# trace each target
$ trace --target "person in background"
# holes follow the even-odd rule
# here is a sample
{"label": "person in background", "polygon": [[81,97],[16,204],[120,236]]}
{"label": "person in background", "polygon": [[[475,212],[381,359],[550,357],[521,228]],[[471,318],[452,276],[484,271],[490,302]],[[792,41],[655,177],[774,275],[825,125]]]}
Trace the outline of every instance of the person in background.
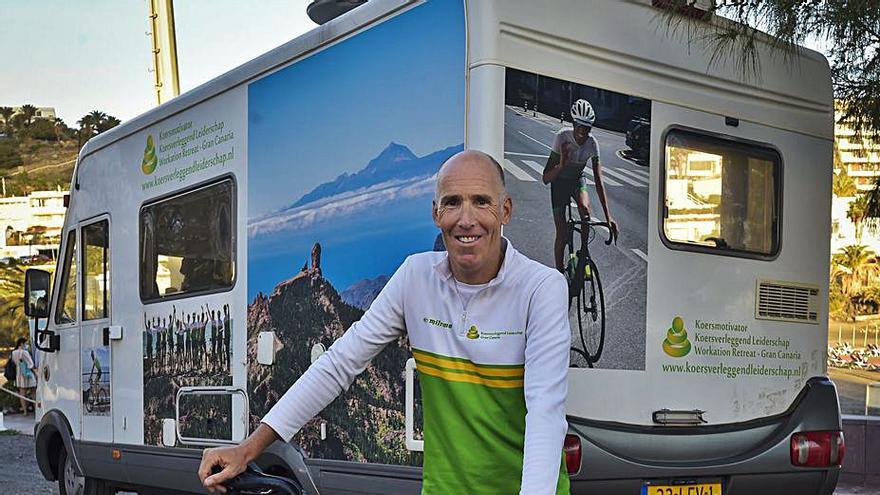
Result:
{"label": "person in background", "polygon": [[[35,396],[34,392],[36,385],[36,370],[33,359],[26,347],[27,339],[21,336],[16,342],[16,346],[12,353],[11,357],[14,361],[17,368],[16,383],[20,395],[33,399]],[[33,410],[32,406],[28,406],[27,401],[23,398],[19,398],[21,406],[22,414],[26,414],[28,410]]]}

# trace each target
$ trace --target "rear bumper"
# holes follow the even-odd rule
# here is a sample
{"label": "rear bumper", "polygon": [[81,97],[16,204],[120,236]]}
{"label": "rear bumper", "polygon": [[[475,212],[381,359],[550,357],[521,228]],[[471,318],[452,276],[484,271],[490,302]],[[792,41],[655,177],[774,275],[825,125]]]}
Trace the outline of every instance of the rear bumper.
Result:
{"label": "rear bumper", "polygon": [[581,437],[582,451],[582,467],[572,478],[572,493],[638,494],[646,481],[659,484],[685,481],[704,482],[721,481],[724,495],[832,494],[841,468],[795,468],[790,461],[790,436],[799,431],[841,430],[841,424],[836,389],[826,377],[810,379],[789,409],[783,414],[741,424],[682,428],[633,426],[569,418],[570,430]]}

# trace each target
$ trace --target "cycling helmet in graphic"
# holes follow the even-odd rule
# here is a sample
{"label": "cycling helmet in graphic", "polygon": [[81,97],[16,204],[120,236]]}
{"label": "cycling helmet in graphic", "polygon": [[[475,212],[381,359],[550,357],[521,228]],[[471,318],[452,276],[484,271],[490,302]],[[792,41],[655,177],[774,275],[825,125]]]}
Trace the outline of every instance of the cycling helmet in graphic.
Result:
{"label": "cycling helmet in graphic", "polygon": [[573,103],[570,111],[572,119],[576,124],[591,127],[593,126],[595,119],[595,113],[591,105],[587,100],[579,99]]}

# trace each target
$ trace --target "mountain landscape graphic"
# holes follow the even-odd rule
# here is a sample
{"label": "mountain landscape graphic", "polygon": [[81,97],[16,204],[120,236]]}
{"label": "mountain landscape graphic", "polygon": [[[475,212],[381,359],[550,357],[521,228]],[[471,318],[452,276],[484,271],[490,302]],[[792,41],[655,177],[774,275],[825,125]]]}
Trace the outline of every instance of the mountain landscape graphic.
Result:
{"label": "mountain landscape graphic", "polygon": [[407,146],[391,142],[380,154],[368,162],[367,166],[353,174],[345,173],[338,176],[333,180],[319,185],[304,195],[288,208],[296,208],[326,198],[349,192],[355,191],[391,181],[404,181],[422,177],[429,177],[435,174],[447,159],[464,148],[461,144],[453,146],[419,157],[414,154]]}
{"label": "mountain landscape graphic", "polygon": [[[247,371],[249,395],[251,402],[251,429],[255,428],[262,417],[311,364],[311,348],[319,342],[328,348],[356,321],[362,317],[364,310],[345,302],[330,282],[323,276],[320,266],[305,266],[298,274],[277,284],[269,295],[258,293],[248,307],[247,328]],[[404,440],[404,366],[410,354],[405,335],[387,345],[348,389],[300,430],[294,440],[310,457],[365,462],[413,465],[421,464],[421,456],[406,450]],[[256,360],[258,333],[272,330],[280,343],[272,366],[260,365]],[[377,287],[387,281],[387,276],[360,283],[355,299],[361,304],[373,298]],[[326,438],[321,438],[321,423],[325,424]]]}

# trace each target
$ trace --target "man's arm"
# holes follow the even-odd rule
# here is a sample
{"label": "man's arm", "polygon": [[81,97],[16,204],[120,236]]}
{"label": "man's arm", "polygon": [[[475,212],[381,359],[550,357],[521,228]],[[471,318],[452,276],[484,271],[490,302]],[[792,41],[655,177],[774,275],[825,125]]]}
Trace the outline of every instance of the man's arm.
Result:
{"label": "man's arm", "polygon": [[617,229],[616,223],[611,216],[608,206],[606,191],[602,171],[598,155],[592,159],[592,166],[596,187],[596,191],[600,201],[606,221],[610,224],[613,231],[612,234],[616,235]]}
{"label": "man's arm", "polygon": [[565,416],[565,403],[568,386],[568,368],[571,339],[567,305],[568,293],[566,281],[561,274],[554,272],[543,281],[533,295],[530,304],[526,336],[524,389],[527,410],[521,494],[555,494],[561,464],[563,444],[567,428]]}
{"label": "man's arm", "polygon": [[[249,461],[257,456],[277,438],[288,442],[301,427],[337,397],[366,368],[369,363],[387,344],[400,336],[405,330],[403,303],[406,286],[406,274],[407,260],[395,273],[360,320],[352,325],[289,389],[263,418],[260,427],[239,446],[216,449],[209,449],[205,451],[199,473],[203,483],[209,490],[225,491],[221,484],[242,472]],[[213,466],[221,466],[224,471],[209,477]]]}

